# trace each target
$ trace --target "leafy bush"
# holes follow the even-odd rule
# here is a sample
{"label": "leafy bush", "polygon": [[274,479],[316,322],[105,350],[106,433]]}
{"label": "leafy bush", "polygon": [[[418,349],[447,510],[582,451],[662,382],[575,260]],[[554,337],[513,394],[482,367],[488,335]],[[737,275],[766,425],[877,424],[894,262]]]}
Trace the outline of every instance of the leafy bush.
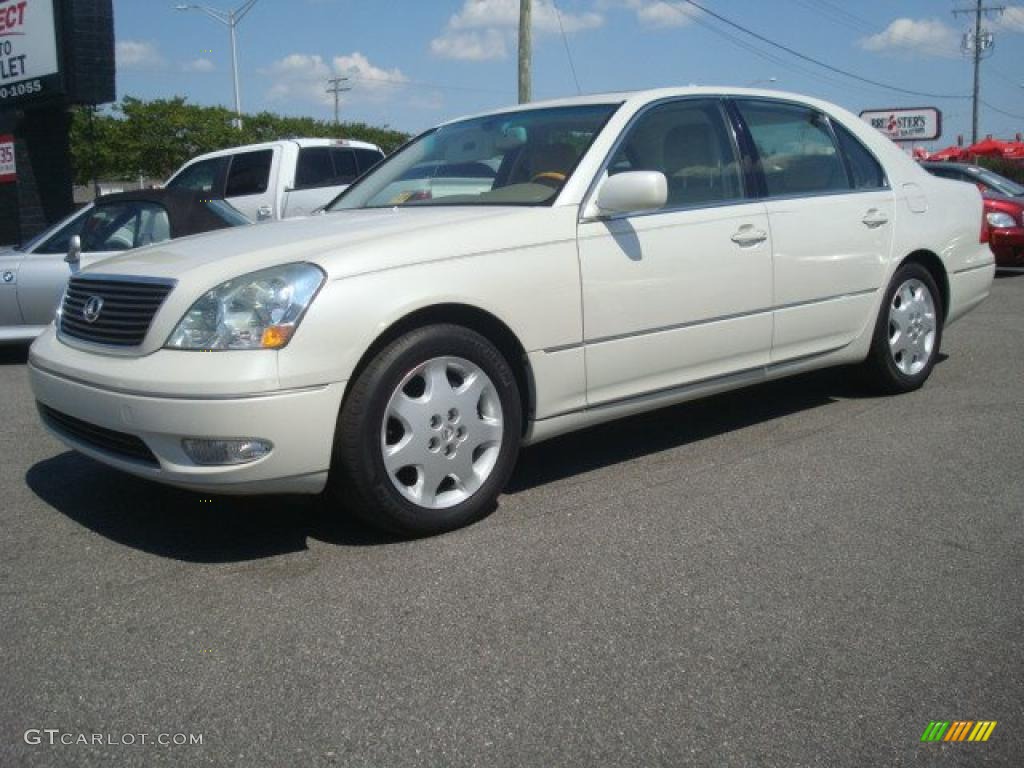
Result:
{"label": "leafy bush", "polygon": [[306,117],[289,117],[266,112],[244,117],[241,132],[233,127],[234,112],[222,107],[206,107],[188,104],[183,97],[147,101],[126,97],[109,112],[101,112],[87,107],[75,110],[71,133],[71,149],[76,182],[84,185],[97,178],[118,179],[134,178],[141,174],[152,179],[165,179],[186,161],[200,154],[239,145],[269,141],[287,137],[316,137],[356,139],[378,144],[386,153],[394,150],[408,138],[407,134],[387,128],[358,123],[334,123]]}

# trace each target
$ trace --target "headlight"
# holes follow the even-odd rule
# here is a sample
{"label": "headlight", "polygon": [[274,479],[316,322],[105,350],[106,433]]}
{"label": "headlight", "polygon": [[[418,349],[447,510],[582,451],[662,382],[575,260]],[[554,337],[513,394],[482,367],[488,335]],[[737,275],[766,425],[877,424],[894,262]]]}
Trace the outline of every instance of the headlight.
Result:
{"label": "headlight", "polygon": [[1006,228],[1015,227],[1017,224],[1016,220],[1009,214],[1004,212],[988,212],[986,216],[989,226],[995,228]]}
{"label": "headlight", "polygon": [[309,304],[324,281],[324,273],[312,264],[298,263],[263,270],[234,278],[209,291],[193,304],[165,343],[167,348],[197,350],[279,349],[288,343]]}

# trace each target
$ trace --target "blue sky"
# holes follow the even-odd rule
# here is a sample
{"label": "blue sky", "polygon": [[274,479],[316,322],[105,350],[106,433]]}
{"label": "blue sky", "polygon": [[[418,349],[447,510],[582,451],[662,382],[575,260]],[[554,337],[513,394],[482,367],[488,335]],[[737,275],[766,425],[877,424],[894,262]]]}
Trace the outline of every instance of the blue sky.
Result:
{"label": "blue sky", "polygon": [[[353,89],[342,98],[343,119],[363,120],[413,132],[458,115],[513,103],[516,98],[515,24],[519,0],[260,0],[239,27],[242,108],[330,118],[333,100],[324,91],[327,76],[349,75]],[[765,45],[677,0],[556,0],[535,0],[534,97],[543,98],[575,94],[577,89],[559,26],[564,29],[581,91],[589,92],[687,84],[759,84],[826,98],[853,110],[902,106],[938,106],[944,114],[943,146],[970,132],[970,100],[902,94],[847,79]],[[958,48],[968,17],[953,17],[952,10],[969,4],[963,0],[698,0],[702,5],[773,40],[842,69],[909,90],[947,95],[970,94],[971,64]],[[150,98],[183,95],[196,104],[232,104],[228,30],[197,11],[175,12],[176,0],[114,0],[118,59],[118,95]],[[1024,116],[1024,5],[1009,4],[1006,13],[985,23],[995,35],[994,52],[983,65],[983,101],[1004,112]],[[1024,117],[1007,116],[984,106],[980,132],[1006,137],[1024,129]],[[240,5],[243,0],[207,0],[211,6],[224,9]]]}

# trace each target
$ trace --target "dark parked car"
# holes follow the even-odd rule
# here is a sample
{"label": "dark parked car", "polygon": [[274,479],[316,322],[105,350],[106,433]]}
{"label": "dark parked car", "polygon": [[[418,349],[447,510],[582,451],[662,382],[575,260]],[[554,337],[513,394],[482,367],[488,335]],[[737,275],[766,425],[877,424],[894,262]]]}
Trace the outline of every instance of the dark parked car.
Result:
{"label": "dark parked car", "polygon": [[230,227],[251,224],[249,220],[224,200],[212,198],[209,193],[186,190],[144,190],[100,196],[90,205],[66,218],[23,245],[0,251],[0,343],[30,341],[43,331],[53,318],[68,278],[81,268],[124,251],[184,236]]}

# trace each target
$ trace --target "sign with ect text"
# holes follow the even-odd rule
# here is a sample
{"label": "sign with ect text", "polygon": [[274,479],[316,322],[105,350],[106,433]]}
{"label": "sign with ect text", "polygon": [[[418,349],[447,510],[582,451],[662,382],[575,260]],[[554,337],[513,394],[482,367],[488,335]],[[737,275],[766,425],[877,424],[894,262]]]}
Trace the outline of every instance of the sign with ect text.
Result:
{"label": "sign with ect text", "polygon": [[14,141],[14,137],[10,135],[0,135],[0,183],[12,182],[16,181],[15,146]]}
{"label": "sign with ect text", "polygon": [[941,137],[941,114],[937,108],[899,108],[897,109],[869,110],[860,112],[860,117],[895,142],[930,141]]}
{"label": "sign with ect text", "polygon": [[62,92],[58,52],[56,20],[54,7],[56,0],[0,0],[0,109]]}

